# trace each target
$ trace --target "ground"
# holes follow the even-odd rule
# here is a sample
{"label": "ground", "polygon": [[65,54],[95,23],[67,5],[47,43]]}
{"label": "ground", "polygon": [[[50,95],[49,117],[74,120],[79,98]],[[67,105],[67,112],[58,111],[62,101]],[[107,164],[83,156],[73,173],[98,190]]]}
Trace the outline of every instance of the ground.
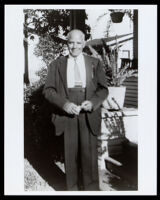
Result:
{"label": "ground", "polygon": [[[25,191],[47,191],[64,190],[64,186],[63,184],[59,184],[59,182],[58,180],[55,187],[55,182],[49,183],[37,172],[29,162],[27,159],[24,159],[25,169]],[[103,191],[108,191],[127,190],[135,190],[135,186],[125,179],[123,179],[118,176],[117,176],[106,169],[101,169],[100,165],[100,161],[99,163],[99,174],[100,190]],[[65,165],[61,162],[55,162],[56,166],[61,170],[61,172],[65,173],[64,166]],[[53,175],[53,179],[57,180],[57,177]],[[65,181],[65,179],[62,180]]]}
{"label": "ground", "polygon": [[[55,189],[48,184],[38,173],[29,162],[27,159],[24,159],[25,169],[25,191],[55,191]],[[114,190],[108,182],[108,176],[112,176],[112,177],[114,176],[110,173],[104,170],[99,170],[100,182],[100,189],[103,191],[112,191]],[[57,162],[57,166],[64,172],[64,167],[63,163]]]}

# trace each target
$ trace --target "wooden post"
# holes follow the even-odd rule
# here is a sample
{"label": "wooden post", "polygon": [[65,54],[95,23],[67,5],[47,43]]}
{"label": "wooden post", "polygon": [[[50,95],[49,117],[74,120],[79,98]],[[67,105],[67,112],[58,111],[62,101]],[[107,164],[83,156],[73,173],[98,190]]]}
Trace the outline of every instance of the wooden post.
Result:
{"label": "wooden post", "polygon": [[70,19],[70,30],[75,29],[79,29],[85,33],[85,15],[86,17],[85,12],[85,10],[71,10]]}
{"label": "wooden post", "polygon": [[115,63],[116,71],[116,75],[118,72],[118,44],[117,39],[117,35],[116,33],[115,40],[116,38],[116,42],[115,55]]}

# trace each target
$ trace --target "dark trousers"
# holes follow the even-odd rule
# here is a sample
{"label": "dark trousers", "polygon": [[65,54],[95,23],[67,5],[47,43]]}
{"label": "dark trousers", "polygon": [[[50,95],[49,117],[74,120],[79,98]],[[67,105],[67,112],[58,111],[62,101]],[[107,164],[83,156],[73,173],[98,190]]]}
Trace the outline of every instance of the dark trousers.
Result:
{"label": "dark trousers", "polygon": [[[67,185],[67,189],[72,191],[77,190],[84,190],[91,191],[95,190],[95,191],[99,190],[98,172],[98,168],[97,145],[97,137],[95,136],[90,132],[87,120],[86,114],[85,112],[81,112],[78,116],[73,116],[69,117],[64,135],[64,141],[65,159],[66,181]],[[77,89],[69,89],[69,97],[70,101],[75,103],[79,106],[85,99],[85,94],[84,89],[79,89],[75,88]]]}

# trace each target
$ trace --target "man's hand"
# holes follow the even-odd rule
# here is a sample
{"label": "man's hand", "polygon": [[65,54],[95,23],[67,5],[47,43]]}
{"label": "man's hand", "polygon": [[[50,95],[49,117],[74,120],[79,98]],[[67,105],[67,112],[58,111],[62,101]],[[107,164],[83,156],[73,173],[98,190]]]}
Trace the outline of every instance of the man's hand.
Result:
{"label": "man's hand", "polygon": [[80,110],[81,110],[80,106],[78,106],[75,104],[70,102],[66,102],[68,103],[65,103],[63,108],[65,111],[66,112],[69,114],[79,115]]}
{"label": "man's hand", "polygon": [[87,111],[91,112],[93,108],[93,103],[91,101],[85,100],[87,101],[82,102],[81,107],[83,109],[86,111]]}

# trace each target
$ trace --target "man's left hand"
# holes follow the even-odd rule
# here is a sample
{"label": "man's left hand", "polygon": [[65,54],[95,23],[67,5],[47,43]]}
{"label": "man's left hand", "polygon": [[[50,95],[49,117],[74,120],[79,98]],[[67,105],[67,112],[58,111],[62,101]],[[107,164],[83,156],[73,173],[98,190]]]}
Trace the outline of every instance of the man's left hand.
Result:
{"label": "man's left hand", "polygon": [[87,101],[82,102],[81,107],[83,109],[86,111],[87,111],[91,112],[93,108],[93,103],[91,101],[85,100]]}

